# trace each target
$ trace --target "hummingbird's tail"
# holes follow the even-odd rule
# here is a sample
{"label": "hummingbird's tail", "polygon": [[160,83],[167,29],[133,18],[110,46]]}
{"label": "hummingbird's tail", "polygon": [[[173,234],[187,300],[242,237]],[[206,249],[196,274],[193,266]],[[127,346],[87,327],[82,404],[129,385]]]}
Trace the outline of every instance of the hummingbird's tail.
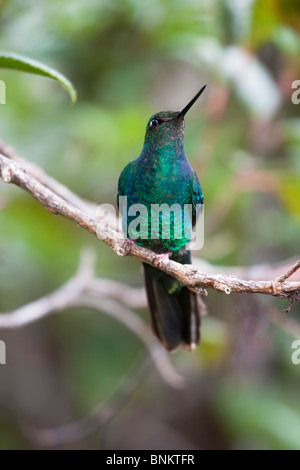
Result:
{"label": "hummingbird's tail", "polygon": [[[201,316],[205,313],[206,307],[199,295],[182,286],[172,277],[151,266],[144,264],[144,270],[145,284],[149,307],[151,316],[153,332],[159,339],[165,348],[170,351],[176,349],[179,345],[183,345],[187,350],[193,350],[200,342],[200,334]],[[173,253],[171,259],[182,264],[191,264],[191,258],[190,251],[183,254]]]}

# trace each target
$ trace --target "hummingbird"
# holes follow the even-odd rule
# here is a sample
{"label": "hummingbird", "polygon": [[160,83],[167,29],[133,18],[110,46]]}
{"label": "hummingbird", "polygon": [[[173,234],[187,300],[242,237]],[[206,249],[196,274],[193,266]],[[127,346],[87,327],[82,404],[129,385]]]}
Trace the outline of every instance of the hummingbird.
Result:
{"label": "hummingbird", "polygon": [[[139,245],[149,248],[159,255],[183,264],[191,264],[191,253],[186,247],[191,240],[191,232],[203,207],[203,195],[200,183],[187,158],[184,147],[184,137],[185,115],[204,91],[206,84],[181,111],[161,111],[151,116],[147,124],[143,148],[138,158],[129,162],[121,173],[118,183],[117,203],[120,211],[123,212],[123,232],[126,237]],[[169,352],[181,345],[186,349],[193,350],[200,342],[201,313],[205,307],[199,295],[179,283],[176,279],[149,265],[143,263],[145,285],[153,332]],[[176,217],[170,210],[165,218],[169,220],[170,230],[167,235],[161,232],[165,214],[160,213],[156,231],[151,229],[153,214],[150,210],[154,207],[159,208],[166,204],[172,208],[174,204],[182,210],[187,205],[191,208],[189,217]],[[139,220],[129,234],[130,224],[134,221],[134,217],[128,208],[136,206],[145,207],[147,211],[147,217]],[[121,197],[126,198],[126,209],[120,208]],[[176,237],[175,231],[181,229],[182,237]]]}

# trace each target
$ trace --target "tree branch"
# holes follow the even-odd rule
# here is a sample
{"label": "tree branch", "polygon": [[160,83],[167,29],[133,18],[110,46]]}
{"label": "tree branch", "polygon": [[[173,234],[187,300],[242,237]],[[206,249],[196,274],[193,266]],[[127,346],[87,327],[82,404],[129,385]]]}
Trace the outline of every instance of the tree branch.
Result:
{"label": "tree branch", "polygon": [[[286,280],[300,267],[300,260],[283,275],[268,281],[246,280],[227,274],[213,274],[202,272],[196,265],[182,265],[171,260],[163,259],[151,250],[139,246],[123,238],[121,234],[107,225],[101,224],[97,219],[95,210],[94,217],[91,210],[85,211],[86,203],[81,204],[79,198],[54,180],[47,176],[35,166],[33,172],[31,165],[20,159],[13,158],[6,152],[6,156],[0,153],[0,173],[4,182],[15,184],[28,192],[48,210],[55,214],[59,214],[71,220],[81,227],[100,238],[117,254],[121,256],[129,255],[143,262],[151,265],[174,277],[182,284],[195,291],[203,293],[203,289],[213,289],[228,294],[232,292],[245,293],[256,293],[265,294],[287,299],[298,300],[300,289],[300,281],[290,281]],[[95,209],[96,205],[88,206]]]}
{"label": "tree branch", "polygon": [[[85,250],[82,255],[81,262],[77,271],[72,278],[57,290],[10,313],[0,313],[0,329],[15,329],[35,322],[51,314],[60,312],[70,308],[85,307],[102,312],[116,319],[123,324],[135,334],[142,342],[148,351],[159,373],[164,381],[173,387],[180,388],[183,384],[184,380],[174,369],[167,353],[158,340],[152,334],[147,324],[135,313],[119,301],[129,300],[123,295],[117,300],[118,295],[112,295],[112,289],[107,290],[110,281],[98,279],[94,277],[94,266],[96,257],[93,251]],[[122,292],[127,288],[123,285]]]}

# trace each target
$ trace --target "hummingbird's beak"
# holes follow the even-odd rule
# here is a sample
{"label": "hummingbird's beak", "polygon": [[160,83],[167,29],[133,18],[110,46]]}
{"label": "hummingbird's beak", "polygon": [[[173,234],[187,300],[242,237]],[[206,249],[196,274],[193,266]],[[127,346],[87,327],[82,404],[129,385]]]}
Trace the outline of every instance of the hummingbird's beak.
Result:
{"label": "hummingbird's beak", "polygon": [[188,104],[178,113],[177,118],[181,116],[184,116],[193,105],[203,92],[205,90],[206,86],[205,84],[200,90]]}

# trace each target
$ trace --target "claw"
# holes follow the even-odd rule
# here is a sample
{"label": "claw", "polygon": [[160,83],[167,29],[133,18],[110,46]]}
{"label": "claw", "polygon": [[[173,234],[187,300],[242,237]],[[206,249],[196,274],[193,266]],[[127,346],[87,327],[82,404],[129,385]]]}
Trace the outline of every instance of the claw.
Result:
{"label": "claw", "polygon": [[168,259],[169,259],[169,258],[172,253],[173,252],[165,252],[167,253],[157,254],[155,257],[155,262],[157,265],[158,266],[163,262]]}

